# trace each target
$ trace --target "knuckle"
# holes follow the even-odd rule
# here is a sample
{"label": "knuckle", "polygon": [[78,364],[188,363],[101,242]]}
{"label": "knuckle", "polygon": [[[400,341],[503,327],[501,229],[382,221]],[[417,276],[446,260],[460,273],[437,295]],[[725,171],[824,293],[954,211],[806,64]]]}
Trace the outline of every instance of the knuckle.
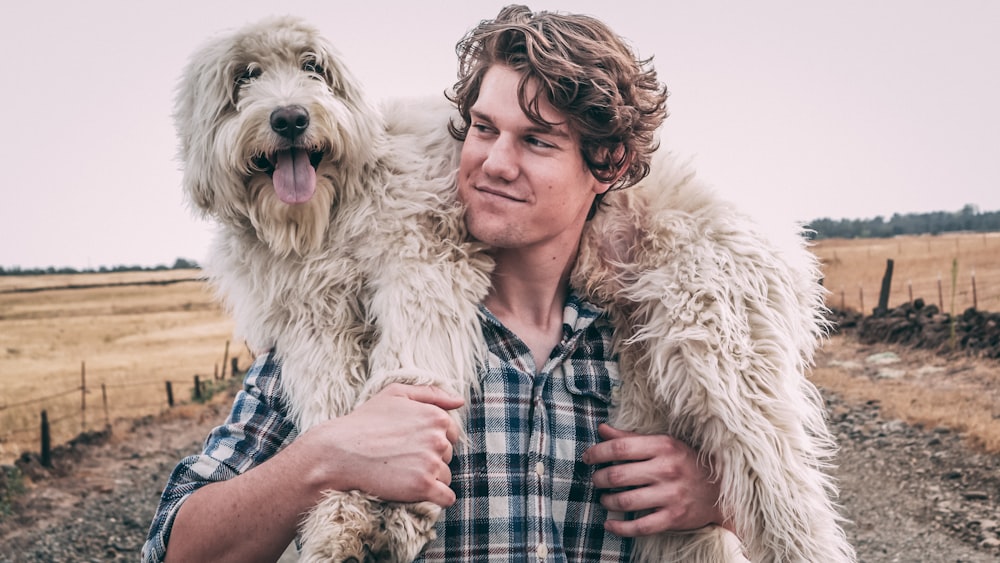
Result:
{"label": "knuckle", "polygon": [[633,491],[624,491],[614,495],[616,504],[619,510],[632,511],[637,504],[637,494]]}
{"label": "knuckle", "polygon": [[634,534],[640,536],[649,535],[655,532],[654,531],[652,523],[647,520],[639,520],[634,522],[633,531]]}
{"label": "knuckle", "polygon": [[608,488],[615,488],[625,486],[627,479],[626,471],[620,466],[611,466],[606,472],[606,477]]}
{"label": "knuckle", "polygon": [[627,459],[631,452],[631,448],[627,440],[616,440],[609,443],[612,453],[616,459]]}
{"label": "knuckle", "polygon": [[437,453],[442,455],[448,452],[451,448],[451,444],[446,435],[439,432],[440,433],[435,433],[432,444],[433,450]]}

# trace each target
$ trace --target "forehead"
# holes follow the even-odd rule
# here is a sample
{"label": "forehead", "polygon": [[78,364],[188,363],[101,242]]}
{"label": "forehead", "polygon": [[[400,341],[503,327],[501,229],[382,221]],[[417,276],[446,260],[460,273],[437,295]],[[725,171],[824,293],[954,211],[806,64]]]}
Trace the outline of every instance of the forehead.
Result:
{"label": "forehead", "polygon": [[[537,128],[541,126],[535,123],[525,114],[520,105],[518,91],[523,74],[505,65],[494,65],[486,71],[480,85],[478,96],[471,108],[472,113],[492,120],[505,119],[522,121],[531,127]],[[539,116],[550,125],[544,129],[569,134],[566,116],[552,105],[544,94],[539,95],[539,87],[535,79],[529,79],[525,86],[525,94],[528,100],[537,99]]]}

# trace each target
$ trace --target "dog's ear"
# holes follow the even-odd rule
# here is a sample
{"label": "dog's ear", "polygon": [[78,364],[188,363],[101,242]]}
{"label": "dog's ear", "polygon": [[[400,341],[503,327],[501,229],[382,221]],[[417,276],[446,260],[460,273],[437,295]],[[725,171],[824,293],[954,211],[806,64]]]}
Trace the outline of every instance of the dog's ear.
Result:
{"label": "dog's ear", "polygon": [[215,185],[225,174],[215,153],[216,136],[221,119],[235,112],[235,90],[239,63],[234,58],[231,38],[223,37],[207,43],[192,55],[183,73],[177,88],[173,116],[180,143],[179,156],[183,169],[183,186],[190,203],[203,213],[212,213],[216,202],[215,190],[222,187]]}

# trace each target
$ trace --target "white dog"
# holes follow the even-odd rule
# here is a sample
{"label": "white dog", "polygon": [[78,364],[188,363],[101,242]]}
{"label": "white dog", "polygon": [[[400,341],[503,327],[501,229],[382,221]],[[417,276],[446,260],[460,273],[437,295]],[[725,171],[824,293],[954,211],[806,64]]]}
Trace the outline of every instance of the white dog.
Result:
{"label": "white dog", "polygon": [[[275,347],[283,365],[282,391],[299,430],[345,413],[392,380],[437,385],[467,396],[474,387],[481,342],[476,307],[488,290],[491,263],[481,248],[467,241],[453,183],[459,148],[445,128],[454,111],[444,103],[371,107],[335,50],[303,21],[272,19],[212,41],[193,56],[181,83],[176,110],[186,193],[197,208],[219,222],[220,232],[206,269],[251,348]],[[741,216],[661,155],[651,176],[636,187],[606,196],[607,205],[587,227],[572,284],[609,310],[616,330],[624,380],[612,422],[620,428],[674,434],[699,449],[722,483],[721,502],[743,541],[718,528],[643,538],[636,543],[636,560],[707,562],[742,560],[741,550],[754,561],[847,562],[855,558],[839,526],[832,481],[821,472],[833,449],[817,391],[804,377],[824,325],[816,261],[798,238],[789,251],[774,247]],[[330,492],[302,523],[303,561],[411,561],[431,537],[440,509],[432,504],[384,504],[366,494]]]}
{"label": "white dog", "polygon": [[[234,316],[237,328],[252,349],[276,348],[283,365],[282,390],[299,431],[350,411],[354,405],[393,381],[435,384],[467,397],[474,384],[480,334],[477,305],[488,289],[491,261],[466,239],[454,185],[459,146],[445,129],[452,110],[442,100],[437,111],[411,110],[402,105],[387,108],[390,120],[368,103],[336,51],[312,28],[292,19],[273,19],[210,42],[193,56],[180,85],[175,116],[180,138],[184,188],[192,204],[219,223],[220,231],[205,269]],[[432,534],[440,509],[429,502],[411,506],[385,506],[365,494],[331,492],[303,524],[303,560],[412,560]]]}

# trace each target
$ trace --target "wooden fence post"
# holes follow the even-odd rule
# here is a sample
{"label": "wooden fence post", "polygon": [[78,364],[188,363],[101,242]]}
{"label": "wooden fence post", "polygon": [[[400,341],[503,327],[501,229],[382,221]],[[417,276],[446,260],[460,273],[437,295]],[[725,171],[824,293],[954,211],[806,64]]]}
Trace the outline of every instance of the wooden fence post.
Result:
{"label": "wooden fence post", "polygon": [[81,432],[86,432],[86,387],[85,362],[81,360],[81,384],[80,388],[81,392]]}
{"label": "wooden fence post", "polygon": [[220,379],[225,379],[226,375],[226,365],[228,362],[230,341],[226,340],[225,344],[225,348],[221,371]]}
{"label": "wooden fence post", "polygon": [[194,396],[195,400],[201,400],[201,388],[200,379],[199,375],[195,374],[194,377]]}
{"label": "wooden fence post", "polygon": [[977,291],[976,286],[975,275],[975,271],[973,268],[971,275],[972,292],[973,304],[974,309],[978,310]]}
{"label": "wooden fence post", "polygon": [[912,280],[908,280],[908,292],[909,302],[912,306],[914,300],[913,299]]}
{"label": "wooden fence post", "polygon": [[45,467],[52,468],[51,451],[51,440],[50,427],[46,410],[41,410],[41,449],[40,453],[41,457],[41,464]]}
{"label": "wooden fence post", "polygon": [[865,313],[863,287],[860,283],[859,286],[859,291],[860,311],[863,317]]}
{"label": "wooden fence post", "polygon": [[102,382],[101,386],[102,394],[102,400],[104,413],[105,423],[105,428],[110,429],[109,409],[106,390],[106,384]]}
{"label": "wooden fence post", "polygon": [[939,310],[944,313],[943,302],[942,279],[940,272],[937,281],[937,285],[939,300]]}
{"label": "wooden fence post", "polygon": [[238,357],[232,357],[231,360],[231,370],[230,368],[231,377],[235,377],[239,375],[238,361]]}
{"label": "wooden fence post", "polygon": [[878,305],[875,311],[876,314],[884,314],[888,309],[889,294],[890,294],[894,262],[892,259],[887,259],[887,263],[885,272],[882,281]]}
{"label": "wooden fence post", "polygon": [[172,387],[172,382],[168,380],[166,383],[166,391],[167,395],[168,407],[172,408],[174,405],[174,397]]}

